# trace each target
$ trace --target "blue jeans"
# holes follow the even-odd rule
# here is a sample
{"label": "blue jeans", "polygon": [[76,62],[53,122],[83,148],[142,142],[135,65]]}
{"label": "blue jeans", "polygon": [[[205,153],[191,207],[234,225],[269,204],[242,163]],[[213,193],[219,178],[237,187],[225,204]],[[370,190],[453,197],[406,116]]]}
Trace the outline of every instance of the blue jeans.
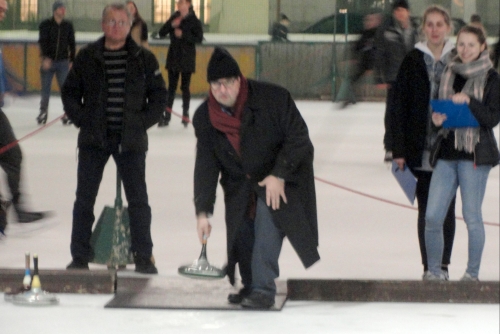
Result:
{"label": "blue jeans", "polygon": [[275,225],[270,209],[263,200],[259,199],[257,201],[256,217],[254,221],[255,239],[252,258],[252,290],[261,292],[275,297],[276,292],[275,278],[279,277],[279,267],[278,260],[281,250],[283,241],[285,234]]}
{"label": "blue jeans", "polygon": [[59,88],[61,88],[68,74],[69,70],[69,60],[65,60],[57,61],[52,61],[52,65],[50,69],[46,70],[40,68],[41,80],[41,95],[40,110],[46,111],[48,110],[49,100],[51,92],[52,81],[55,74],[58,84]]}
{"label": "blue jeans", "polygon": [[491,165],[474,166],[474,161],[464,160],[447,160],[439,159],[433,172],[429,192],[426,215],[425,240],[427,252],[429,270],[436,275],[441,274],[441,262],[444,244],[443,237],[443,223],[449,206],[459,186],[462,199],[462,213],[468,229],[468,262],[466,272],[473,277],[478,277],[482,254],[485,241],[485,233],[481,209],[486,187],[487,180]]}

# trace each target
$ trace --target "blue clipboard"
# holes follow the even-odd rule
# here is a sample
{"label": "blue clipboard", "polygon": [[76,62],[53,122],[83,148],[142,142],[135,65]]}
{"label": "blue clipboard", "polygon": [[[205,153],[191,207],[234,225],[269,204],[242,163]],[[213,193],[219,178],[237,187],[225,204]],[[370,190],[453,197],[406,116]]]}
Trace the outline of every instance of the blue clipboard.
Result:
{"label": "blue clipboard", "polygon": [[431,100],[431,106],[433,110],[439,113],[446,114],[447,118],[443,123],[443,127],[446,128],[475,127],[479,127],[479,124],[471,112],[467,104],[456,104],[451,100]]}
{"label": "blue clipboard", "polygon": [[416,188],[417,180],[408,167],[401,171],[396,163],[393,160],[391,171],[397,181],[404,192],[406,196],[412,205],[414,204],[416,193]]}

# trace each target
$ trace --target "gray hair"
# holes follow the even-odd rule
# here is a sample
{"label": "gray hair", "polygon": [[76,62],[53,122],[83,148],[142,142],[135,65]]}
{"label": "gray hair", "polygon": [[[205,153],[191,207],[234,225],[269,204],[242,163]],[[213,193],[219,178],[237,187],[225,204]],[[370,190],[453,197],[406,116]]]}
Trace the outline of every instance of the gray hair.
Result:
{"label": "gray hair", "polygon": [[127,14],[128,20],[129,20],[131,24],[133,20],[132,14],[129,11],[125,4],[121,3],[112,3],[105,6],[102,13],[102,21],[104,21],[108,13],[113,10],[119,11],[123,11]]}

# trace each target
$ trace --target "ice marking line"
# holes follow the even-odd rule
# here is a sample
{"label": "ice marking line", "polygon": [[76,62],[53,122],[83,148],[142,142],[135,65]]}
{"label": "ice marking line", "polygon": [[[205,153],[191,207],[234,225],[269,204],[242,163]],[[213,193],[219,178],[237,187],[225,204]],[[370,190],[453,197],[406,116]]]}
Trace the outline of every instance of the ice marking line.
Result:
{"label": "ice marking line", "polygon": [[47,123],[42,126],[36,130],[30,133],[29,133],[23,137],[12,142],[0,148],[0,154],[2,154],[16,146],[19,143],[29,138],[42,131],[46,128],[49,127],[61,119],[65,114],[62,114],[62,115]]}
{"label": "ice marking line", "polygon": [[[414,210],[418,210],[418,208],[408,205],[403,204],[388,200],[378,197],[357,191],[346,187],[326,180],[315,176],[314,178],[318,181],[350,192],[366,197],[386,203]],[[483,222],[484,225],[494,226],[496,227],[500,227],[500,224],[498,223],[487,222]],[[461,217],[457,216],[456,219],[464,221],[463,217]]]}

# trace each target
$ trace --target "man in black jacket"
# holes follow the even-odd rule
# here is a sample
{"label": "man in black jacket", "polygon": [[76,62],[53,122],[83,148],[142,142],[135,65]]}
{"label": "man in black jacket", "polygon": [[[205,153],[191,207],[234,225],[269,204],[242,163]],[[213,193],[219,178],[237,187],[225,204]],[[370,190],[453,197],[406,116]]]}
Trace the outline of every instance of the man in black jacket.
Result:
{"label": "man in black jacket", "polygon": [[384,161],[388,162],[392,161],[392,148],[393,140],[391,130],[391,124],[394,94],[394,86],[399,68],[406,54],[413,49],[418,40],[418,33],[416,28],[412,26],[410,18],[410,8],[407,0],[395,0],[392,5],[392,16],[389,21],[380,27],[375,38],[375,48],[376,54],[375,69],[376,71],[375,76],[379,87],[384,85],[387,89],[386,102],[386,108],[384,118],[385,132],[383,141],[385,152]]}
{"label": "man in black jacket", "polygon": [[[37,119],[38,124],[45,124],[47,120],[49,100],[51,92],[52,81],[55,74],[60,89],[62,87],[75,56],[75,35],[72,23],[64,19],[66,11],[64,4],[60,1],[55,1],[53,5],[53,16],[43,21],[39,26],[39,41],[41,61],[41,66],[40,70],[41,78],[41,92],[40,113]],[[67,118],[63,116],[63,125],[68,123]]]}
{"label": "man in black jacket", "polygon": [[130,221],[131,247],[137,272],[156,275],[157,270],[152,260],[151,215],[145,179],[145,160],[148,147],[147,129],[157,123],[166,105],[166,89],[157,60],[151,52],[137,45],[129,35],[132,22],[132,16],[123,4],[112,4],[106,6],[103,12],[102,23],[104,37],[82,49],[77,56],[62,89],[62,99],[65,111],[69,118],[80,130],[78,138],[78,175],[76,197],[73,212],[73,226],[71,238],[71,254],[73,259],[67,269],[88,269],[88,263],[92,258],[90,243],[94,218],[93,208],[105,166],[111,155],[115,161],[119,174],[122,178],[128,205]]}
{"label": "man in black jacket", "polygon": [[191,0],[179,0],[177,3],[178,9],[161,28],[157,34],[162,38],[169,35],[170,39],[170,43],[165,66],[168,72],[168,92],[167,107],[169,110],[163,113],[159,123],[161,127],[169,125],[171,115],[171,109],[173,105],[178,84],[179,77],[181,77],[182,104],[183,114],[182,124],[186,127],[189,122],[190,92],[190,84],[192,73],[195,73],[196,48],[195,44],[203,42],[203,32],[201,23],[194,12],[191,5]]}
{"label": "man in black jacket", "polygon": [[207,71],[207,80],[210,84],[210,96],[197,110],[193,119],[197,143],[194,179],[194,199],[197,218],[197,231],[201,242],[210,235],[211,227],[208,219],[213,213],[218,177],[224,192],[228,260],[227,271],[230,281],[234,285],[235,264],[238,263],[243,286],[239,293],[228,295],[229,302],[249,308],[269,308],[273,306],[276,292],[275,280],[279,275],[278,260],[284,236],[288,237],[306,269],[319,260],[317,216],[313,166],[314,149],[309,137],[307,126],[288,91],[281,87],[248,79],[243,76],[235,59],[224,49],[217,47],[210,59]]}

